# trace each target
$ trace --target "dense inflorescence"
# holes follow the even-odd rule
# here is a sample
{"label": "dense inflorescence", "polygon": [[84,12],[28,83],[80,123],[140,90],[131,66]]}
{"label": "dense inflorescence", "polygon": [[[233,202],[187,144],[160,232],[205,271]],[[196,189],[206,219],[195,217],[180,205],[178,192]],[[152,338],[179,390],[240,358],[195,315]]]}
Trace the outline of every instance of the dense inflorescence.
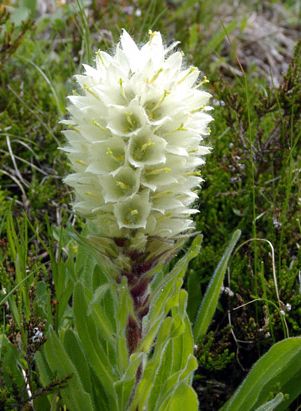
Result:
{"label": "dense inflorescence", "polygon": [[175,50],[177,43],[164,47],[160,33],[150,31],[150,40],[140,49],[125,30],[120,41],[113,56],[101,51],[96,52],[96,68],[85,65],[85,74],[75,76],[80,88],[80,95],[70,96],[69,119],[63,122],[70,128],[64,132],[69,144],[65,147],[75,172],[64,179],[75,191],[74,210],[91,221],[98,234],[115,238],[130,238],[137,247],[142,247],[147,237],[171,238],[195,228],[190,215],[198,211],[191,206],[197,197],[196,191],[202,180],[198,169],[204,162],[204,157],[210,149],[202,143],[204,136],[209,134],[208,124],[213,119],[207,112],[212,108],[208,105],[210,94],[201,89],[206,80],[199,81],[199,70],[194,67],[183,68],[182,53]]}

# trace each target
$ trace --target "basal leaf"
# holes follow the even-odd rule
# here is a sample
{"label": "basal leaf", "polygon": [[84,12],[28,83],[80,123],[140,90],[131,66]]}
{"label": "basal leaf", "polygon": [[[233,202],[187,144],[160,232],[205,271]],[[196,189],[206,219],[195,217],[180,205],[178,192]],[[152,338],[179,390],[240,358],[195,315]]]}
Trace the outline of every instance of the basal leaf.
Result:
{"label": "basal leaf", "polygon": [[289,405],[301,392],[301,386],[300,382],[301,376],[301,337],[294,337],[278,342],[263,356],[257,361],[241,385],[229,401],[222,407],[222,411],[251,411],[263,405],[270,400],[270,394],[281,391],[285,397],[283,401],[277,406],[276,410],[287,410]]}
{"label": "basal leaf", "polygon": [[85,390],[90,393],[92,392],[92,388],[90,372],[89,368],[87,364],[87,360],[85,356],[77,336],[72,330],[68,329],[64,334],[63,341],[64,347],[68,355],[72,361],[75,366],[77,370]]}
{"label": "basal leaf", "polygon": [[53,373],[59,378],[64,379],[70,376],[70,380],[66,382],[66,387],[60,390],[64,402],[68,408],[77,411],[85,410],[89,411],[93,411],[94,408],[91,397],[87,391],[85,391],[81,378],[75,366],[66,352],[61,341],[54,331],[50,331],[48,339],[44,347],[44,351],[48,365]]}
{"label": "basal leaf", "polygon": [[84,288],[79,282],[75,287],[74,298],[74,312],[76,328],[85,354],[88,360],[90,367],[94,370],[95,374],[103,388],[108,400],[108,405],[112,411],[118,409],[116,392],[114,388],[114,373],[116,373],[116,367],[114,366],[114,362],[110,363],[110,357],[113,361],[113,356],[109,355],[110,349],[108,345],[108,352],[100,342],[99,334],[101,330],[99,329],[100,323],[95,320],[95,316],[87,315],[88,309],[88,303]]}

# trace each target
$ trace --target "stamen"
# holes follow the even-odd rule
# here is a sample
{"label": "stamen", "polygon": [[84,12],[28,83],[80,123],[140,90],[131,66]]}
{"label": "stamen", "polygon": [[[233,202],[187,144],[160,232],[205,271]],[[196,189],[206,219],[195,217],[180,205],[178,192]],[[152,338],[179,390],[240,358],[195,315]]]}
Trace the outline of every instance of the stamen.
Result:
{"label": "stamen", "polygon": [[170,194],[174,194],[170,191],[164,191],[160,192],[157,192],[152,195],[152,198],[155,199],[159,199],[166,196]]}
{"label": "stamen", "polygon": [[163,68],[160,68],[154,75],[151,79],[147,81],[149,84],[153,83],[158,77],[163,70]]}
{"label": "stamen", "polygon": [[161,172],[166,173],[168,173],[172,171],[173,170],[169,167],[163,167],[156,169],[152,170],[147,173],[149,175],[157,175],[161,173]]}
{"label": "stamen", "polygon": [[72,130],[73,131],[80,132],[80,129],[74,125],[68,123],[68,129]]}
{"label": "stamen", "polygon": [[126,98],[125,91],[123,85],[123,81],[120,77],[119,82],[121,95],[125,100]]}
{"label": "stamen", "polygon": [[210,82],[206,76],[204,76],[202,80],[197,84],[196,88],[198,88],[205,84],[209,83]]}
{"label": "stamen", "polygon": [[107,129],[105,127],[101,125],[98,121],[94,120],[93,119],[92,124],[96,126],[102,130],[104,131]]}
{"label": "stamen", "polygon": [[132,118],[133,114],[134,113],[128,112],[124,113],[126,114],[126,117],[127,121],[131,127],[134,127],[135,125]]}
{"label": "stamen", "polygon": [[159,109],[159,107],[167,96],[168,94],[169,96],[170,92],[169,90],[164,90],[164,92],[162,96],[159,100],[151,110],[151,112],[155,111],[158,107]]}
{"label": "stamen", "polygon": [[115,182],[117,186],[123,190],[127,190],[129,189],[129,185],[128,185],[121,181],[117,180]]}
{"label": "stamen", "polygon": [[110,147],[108,147],[106,151],[106,155],[110,156],[113,159],[118,162],[122,162],[124,159],[124,155],[122,154],[118,155],[114,154],[114,153]]}
{"label": "stamen", "polygon": [[199,107],[198,108],[191,111],[190,113],[193,113],[198,112],[204,110],[204,109],[206,106],[207,105],[203,105]]}
{"label": "stamen", "polygon": [[196,171],[190,171],[185,173],[186,176],[201,176],[202,174],[200,170]]}
{"label": "stamen", "polygon": [[155,143],[149,139],[147,142],[142,145],[141,150],[143,152],[145,152],[147,148],[153,146]]}
{"label": "stamen", "polygon": [[181,125],[174,131],[187,131],[187,128],[185,128],[183,123],[179,124]]}
{"label": "stamen", "polygon": [[193,66],[189,69],[189,70],[181,79],[177,81],[177,84],[180,84],[181,83],[194,72],[198,69],[197,68]]}
{"label": "stamen", "polygon": [[99,100],[100,99],[96,92],[93,91],[89,85],[85,84],[83,85],[83,89],[92,95]]}
{"label": "stamen", "polygon": [[104,62],[105,63],[100,50],[99,49],[96,53],[96,56],[100,61],[104,66]]}
{"label": "stamen", "polygon": [[88,164],[84,161],[80,159],[77,159],[76,162],[77,163],[81,165],[86,165]]}
{"label": "stamen", "polygon": [[156,36],[158,32],[155,31],[154,33],[152,30],[149,30],[148,32],[150,40],[150,43],[152,41],[155,36]]}

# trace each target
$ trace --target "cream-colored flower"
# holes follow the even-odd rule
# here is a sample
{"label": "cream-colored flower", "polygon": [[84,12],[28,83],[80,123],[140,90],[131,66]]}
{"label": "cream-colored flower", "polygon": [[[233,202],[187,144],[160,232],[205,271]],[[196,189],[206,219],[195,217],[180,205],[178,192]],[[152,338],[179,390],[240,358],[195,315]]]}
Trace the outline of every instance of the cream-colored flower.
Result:
{"label": "cream-colored flower", "polygon": [[202,141],[209,133],[208,123],[213,119],[208,113],[212,108],[208,105],[211,95],[202,89],[202,82],[198,83],[199,71],[196,67],[183,68],[182,55],[179,51],[174,51],[175,43],[168,48],[164,47],[160,33],[151,31],[149,41],[140,49],[125,30],[113,56],[101,51],[96,53],[95,68],[84,64],[85,74],[75,76],[81,90],[80,95],[70,96],[69,119],[64,121],[68,128],[64,133],[68,142],[65,148],[75,172],[64,181],[75,189],[74,209],[94,224],[94,230],[100,235],[115,237],[146,239],[150,236],[171,238],[195,228],[191,215],[198,211],[192,207],[197,196],[196,192],[202,181],[197,170],[204,162],[204,157],[210,150]]}

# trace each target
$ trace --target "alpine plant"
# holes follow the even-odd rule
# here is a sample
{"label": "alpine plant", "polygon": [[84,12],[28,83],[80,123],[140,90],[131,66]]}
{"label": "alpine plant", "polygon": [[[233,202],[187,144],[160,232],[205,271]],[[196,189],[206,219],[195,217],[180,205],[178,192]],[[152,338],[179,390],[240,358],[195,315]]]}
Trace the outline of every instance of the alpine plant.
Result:
{"label": "alpine plant", "polygon": [[79,87],[79,93],[69,97],[69,119],[64,121],[68,128],[64,133],[69,144],[63,149],[68,153],[74,172],[65,178],[65,182],[75,189],[74,211],[86,218],[91,230],[100,237],[126,241],[135,250],[144,251],[149,241],[153,238],[172,241],[194,229],[193,215],[198,211],[193,206],[202,180],[199,169],[204,163],[204,157],[210,150],[203,140],[209,133],[208,123],[213,119],[208,113],[211,109],[208,103],[211,95],[202,89],[207,78],[199,79],[200,73],[196,67],[185,67],[182,53],[175,50],[177,43],[165,48],[159,32],[150,32],[148,42],[140,48],[124,30],[113,56],[99,50],[95,57],[95,66],[84,65],[85,74],[75,76]]}

